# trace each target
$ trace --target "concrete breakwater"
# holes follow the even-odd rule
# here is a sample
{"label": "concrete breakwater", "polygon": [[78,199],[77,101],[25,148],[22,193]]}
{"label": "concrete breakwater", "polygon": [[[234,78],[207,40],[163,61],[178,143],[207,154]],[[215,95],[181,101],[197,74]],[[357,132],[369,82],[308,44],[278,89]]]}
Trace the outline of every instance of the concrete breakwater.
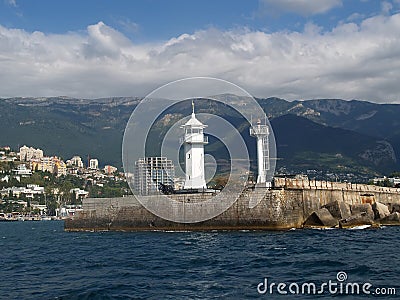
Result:
{"label": "concrete breakwater", "polygon": [[[144,208],[134,197],[114,198],[89,198],[83,200],[83,212],[70,219],[65,221],[65,230],[70,231],[95,230],[123,230],[127,231],[164,230],[238,230],[245,229],[280,230],[310,226],[332,227],[337,226],[345,227],[366,224],[381,224],[400,225],[400,189],[373,186],[362,184],[340,183],[287,178],[274,178],[273,189],[261,188],[247,189],[242,192],[238,199],[228,210],[209,220],[197,223],[177,223],[165,220],[153,214]],[[213,196],[209,193],[199,194],[175,194],[169,196],[183,206],[190,201],[195,202],[207,200]],[[251,203],[259,203],[253,207]]]}

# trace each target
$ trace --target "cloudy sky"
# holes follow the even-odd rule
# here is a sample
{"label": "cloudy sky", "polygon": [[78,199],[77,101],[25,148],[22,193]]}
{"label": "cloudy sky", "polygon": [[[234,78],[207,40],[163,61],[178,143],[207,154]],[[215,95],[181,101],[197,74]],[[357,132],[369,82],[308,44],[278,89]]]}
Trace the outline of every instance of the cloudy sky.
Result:
{"label": "cloudy sky", "polygon": [[143,96],[165,83],[185,77],[206,76],[221,78],[237,84],[255,96],[260,97],[278,96],[289,100],[319,98],[360,99],[383,103],[400,103],[400,0],[381,1],[375,0],[200,0],[144,0],[140,1],[78,0],[59,1],[47,0],[0,0],[0,85],[0,97],[29,96],[66,96],[88,98],[115,96]]}

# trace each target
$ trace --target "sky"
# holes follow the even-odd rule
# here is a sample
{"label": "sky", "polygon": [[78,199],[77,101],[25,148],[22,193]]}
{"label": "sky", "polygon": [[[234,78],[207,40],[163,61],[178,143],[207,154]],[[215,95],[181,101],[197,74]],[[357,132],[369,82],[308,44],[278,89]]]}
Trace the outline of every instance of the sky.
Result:
{"label": "sky", "polygon": [[224,79],[238,85],[256,97],[280,97],[288,100],[326,98],[356,99],[382,103],[400,103],[400,0],[212,0],[135,0],[81,0],[0,0],[0,97],[38,97],[65,96],[83,98],[98,98],[114,96],[145,96],[155,89],[171,81],[188,77],[204,76]]}

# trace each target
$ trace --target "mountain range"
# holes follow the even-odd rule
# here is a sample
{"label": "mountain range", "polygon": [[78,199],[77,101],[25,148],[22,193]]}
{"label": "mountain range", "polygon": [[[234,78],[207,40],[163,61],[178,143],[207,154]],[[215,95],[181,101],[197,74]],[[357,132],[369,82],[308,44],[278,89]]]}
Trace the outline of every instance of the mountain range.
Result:
{"label": "mountain range", "polygon": [[[276,138],[278,157],[277,166],[301,172],[312,169],[340,172],[352,172],[371,175],[385,174],[400,169],[399,161],[400,155],[400,104],[378,104],[356,100],[348,101],[337,99],[327,99],[292,101],[276,98],[256,99],[268,116]],[[24,145],[33,146],[44,149],[46,155],[58,155],[66,159],[78,154],[85,159],[89,156],[98,158],[102,164],[111,164],[121,168],[121,146],[124,129],[131,114],[141,99],[137,97],[126,97],[95,99],[79,99],[64,97],[52,97],[48,98],[8,98],[0,99],[0,145],[8,145],[14,148]],[[242,126],[240,120],[233,110],[229,110],[217,103],[199,104],[198,111],[221,115],[239,128],[248,144],[251,156],[255,155],[255,144],[248,134],[248,126]],[[172,116],[180,117],[190,115],[191,105],[177,105],[173,111],[166,112],[169,116],[168,120],[161,118],[157,122],[163,122],[159,130],[163,130],[177,119]],[[214,146],[213,154],[218,157],[218,147]]]}

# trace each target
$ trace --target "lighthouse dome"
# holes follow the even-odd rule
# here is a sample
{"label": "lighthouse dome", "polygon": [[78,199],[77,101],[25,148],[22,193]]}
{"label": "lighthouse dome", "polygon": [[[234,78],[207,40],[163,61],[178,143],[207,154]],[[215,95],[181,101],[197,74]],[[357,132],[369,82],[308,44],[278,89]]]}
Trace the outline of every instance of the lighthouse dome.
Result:
{"label": "lighthouse dome", "polygon": [[206,126],[202,123],[196,118],[194,113],[192,113],[192,115],[190,119],[186,122],[184,126],[187,127],[185,126],[198,127],[204,127]]}

